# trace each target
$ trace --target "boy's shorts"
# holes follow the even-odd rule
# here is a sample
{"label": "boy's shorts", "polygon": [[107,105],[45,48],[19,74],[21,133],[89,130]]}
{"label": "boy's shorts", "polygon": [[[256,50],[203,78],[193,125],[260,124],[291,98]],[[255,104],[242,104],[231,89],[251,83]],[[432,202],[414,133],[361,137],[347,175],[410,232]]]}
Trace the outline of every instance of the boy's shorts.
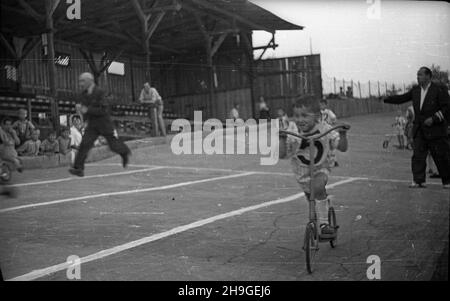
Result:
{"label": "boy's shorts", "polygon": [[[327,198],[326,187],[328,180],[329,169],[325,168],[319,168],[313,172],[314,177],[313,182],[314,195],[315,199],[319,200],[323,200]],[[297,181],[304,192],[308,199],[310,199],[311,189],[310,176],[308,168],[300,164],[298,160],[293,159],[291,164],[292,164],[293,171]]]}

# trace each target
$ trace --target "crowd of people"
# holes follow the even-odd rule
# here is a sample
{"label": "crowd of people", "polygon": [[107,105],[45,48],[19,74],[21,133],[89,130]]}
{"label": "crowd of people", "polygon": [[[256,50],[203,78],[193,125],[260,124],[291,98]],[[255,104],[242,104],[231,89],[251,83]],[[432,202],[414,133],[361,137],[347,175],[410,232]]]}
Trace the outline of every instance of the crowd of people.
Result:
{"label": "crowd of people", "polygon": [[[70,119],[72,123],[70,127],[67,126],[61,127],[59,137],[55,131],[49,132],[46,137],[42,137],[41,132],[28,117],[28,112],[24,109],[19,109],[18,116],[18,120],[14,121],[9,117],[5,117],[1,119],[0,132],[0,158],[5,161],[12,162],[19,172],[22,168],[21,157],[52,156],[59,154],[64,155],[72,155],[73,158],[80,143],[83,130],[83,125],[81,121],[81,116],[77,115],[72,115]],[[99,140],[97,146],[103,143]]]}

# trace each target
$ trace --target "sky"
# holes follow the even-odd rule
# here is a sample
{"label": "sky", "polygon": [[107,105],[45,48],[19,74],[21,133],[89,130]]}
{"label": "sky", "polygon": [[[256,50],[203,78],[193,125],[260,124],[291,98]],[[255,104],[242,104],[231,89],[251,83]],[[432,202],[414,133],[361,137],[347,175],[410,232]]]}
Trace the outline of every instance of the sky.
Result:
{"label": "sky", "polygon": [[[327,0],[306,1],[298,0],[250,0],[255,4],[294,24],[305,26],[304,30],[288,31],[276,31],[275,42],[280,45],[276,50],[268,49],[263,58],[298,56],[310,54],[310,46],[313,54],[321,54],[322,74],[323,81],[333,77],[363,82],[376,81],[409,84],[416,81],[416,72],[420,66],[438,65],[444,70],[450,70],[450,4],[445,2],[431,1],[406,1],[360,0],[347,1]],[[266,32],[254,30],[253,37],[254,46],[266,45],[272,36]]]}

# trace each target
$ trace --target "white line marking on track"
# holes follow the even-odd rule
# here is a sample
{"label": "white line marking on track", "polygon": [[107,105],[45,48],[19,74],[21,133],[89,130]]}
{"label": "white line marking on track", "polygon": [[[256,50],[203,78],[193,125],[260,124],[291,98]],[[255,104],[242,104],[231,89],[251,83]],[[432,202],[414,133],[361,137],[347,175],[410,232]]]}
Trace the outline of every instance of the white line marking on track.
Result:
{"label": "white line marking on track", "polygon": [[[202,167],[178,166],[164,165],[165,166],[157,165],[134,164],[130,164],[129,166],[145,168],[146,167],[155,166],[162,167],[166,169],[176,169],[199,170],[221,171],[228,172],[254,172],[258,174],[272,175],[293,176],[292,173],[275,172],[257,171],[229,169],[214,168]],[[341,178],[345,179],[350,178],[354,178],[360,180],[382,182],[390,182],[407,183],[411,183],[411,180],[392,179],[386,178],[386,179],[366,177],[359,177],[339,176],[331,175],[330,178]],[[93,166],[112,166],[121,165],[118,163],[107,163],[103,164],[90,164]],[[441,185],[441,182],[432,181],[434,182],[427,182],[427,184],[432,185]]]}
{"label": "white line marking on track", "polygon": [[[172,229],[117,246],[112,248],[106,249],[90,255],[80,258],[80,264],[85,263],[103,258],[161,239],[215,222],[224,219],[269,206],[290,202],[304,196],[304,193],[299,193],[287,197],[262,203],[221,214],[208,218],[204,219],[188,224],[176,227]],[[72,263],[65,262],[60,264],[37,270],[31,272],[8,280],[6,281],[27,281],[32,280],[64,270],[70,267]],[[327,188],[331,188],[357,180],[360,178],[350,178],[328,185]]]}
{"label": "white line marking on track", "polygon": [[128,174],[139,173],[154,170],[161,169],[165,168],[161,166],[152,166],[154,167],[146,166],[149,168],[147,168],[136,170],[125,171],[105,174],[92,175],[81,177],[71,177],[59,179],[50,180],[42,181],[35,182],[21,183],[10,185],[7,186],[10,187],[21,187],[26,186],[41,185],[48,184],[57,183],[74,180],[79,180],[96,178],[100,178],[112,176],[126,175]]}
{"label": "white line marking on track", "polygon": [[247,172],[243,173],[236,174],[217,177],[199,180],[184,182],[162,186],[152,187],[148,188],[131,190],[114,192],[104,193],[64,199],[57,200],[46,202],[36,203],[1,209],[0,213],[15,211],[28,208],[32,208],[57,204],[76,201],[98,198],[121,195],[154,191],[161,190],[165,190],[179,187],[208,182],[227,179],[246,176],[251,175],[256,173],[253,172]]}

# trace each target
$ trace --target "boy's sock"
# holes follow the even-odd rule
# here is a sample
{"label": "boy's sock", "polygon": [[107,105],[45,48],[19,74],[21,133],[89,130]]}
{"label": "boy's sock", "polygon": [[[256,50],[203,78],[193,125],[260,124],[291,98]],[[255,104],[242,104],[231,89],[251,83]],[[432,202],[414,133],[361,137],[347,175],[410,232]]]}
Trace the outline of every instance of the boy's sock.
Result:
{"label": "boy's sock", "polygon": [[328,224],[328,211],[329,205],[328,198],[327,198],[323,200],[316,200],[316,209],[318,217],[319,222],[319,226],[321,224]]}

